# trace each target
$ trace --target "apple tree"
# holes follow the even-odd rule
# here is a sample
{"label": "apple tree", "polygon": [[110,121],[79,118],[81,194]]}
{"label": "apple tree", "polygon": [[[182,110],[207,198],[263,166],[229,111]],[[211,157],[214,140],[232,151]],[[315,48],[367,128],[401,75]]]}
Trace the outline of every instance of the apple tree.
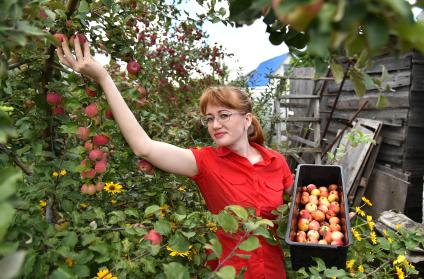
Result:
{"label": "apple tree", "polygon": [[[268,236],[265,227],[274,225],[269,221],[255,217],[253,212],[236,206],[229,207],[218,215],[209,214],[194,184],[189,179],[173,176],[153,168],[148,162],[135,157],[122,137],[100,88],[90,80],[60,65],[55,52],[55,46],[64,40],[71,44],[74,35],[82,42],[88,40],[93,51],[99,54],[131,109],[147,132],[152,138],[185,147],[199,147],[210,143],[206,130],[200,125],[197,103],[201,92],[207,85],[223,83],[228,72],[222,62],[226,54],[222,47],[208,44],[202,26],[207,20],[217,21],[223,16],[221,11],[209,11],[194,18],[176,5],[157,0],[139,1],[44,0],[30,1],[5,0],[0,5],[0,167],[2,180],[0,184],[0,258],[2,267],[18,256],[22,265],[10,270],[10,278],[19,273],[20,278],[127,278],[230,278],[235,276],[235,269],[220,262],[216,270],[210,270],[204,266],[207,257],[205,247],[213,251],[209,258],[219,256],[222,250],[213,233],[219,228],[233,232],[244,229],[245,233],[240,249],[253,250],[259,245],[255,234]],[[213,5],[214,1],[204,1],[204,5]],[[15,135],[5,142],[8,134]],[[20,172],[23,178],[18,180]]]}

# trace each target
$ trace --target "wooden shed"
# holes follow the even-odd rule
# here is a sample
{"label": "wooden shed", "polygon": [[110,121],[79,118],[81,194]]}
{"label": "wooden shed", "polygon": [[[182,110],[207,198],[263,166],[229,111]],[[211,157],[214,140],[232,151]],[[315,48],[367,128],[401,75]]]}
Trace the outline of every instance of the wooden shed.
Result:
{"label": "wooden shed", "polygon": [[[343,87],[337,103],[325,137],[329,143],[344,125],[365,101],[369,101],[358,117],[383,121],[382,131],[382,142],[376,160],[376,172],[382,172],[392,177],[402,177],[408,186],[405,207],[405,213],[413,219],[421,222],[422,206],[422,194],[424,167],[424,56],[416,52],[411,52],[400,56],[384,56],[374,59],[372,65],[365,71],[372,77],[380,77],[382,72],[382,64],[387,69],[390,78],[388,82],[394,91],[382,93],[387,97],[387,105],[381,109],[376,107],[379,92],[374,88],[369,88],[363,97],[356,96],[351,81],[347,80]],[[339,86],[332,80],[328,85],[327,92],[321,100],[320,107],[321,129],[326,126],[326,121],[328,113],[334,104]],[[373,183],[380,183],[387,180],[375,174],[370,179],[378,180]],[[392,192],[382,191],[381,198],[388,197]]]}
{"label": "wooden shed", "polygon": [[[379,93],[377,88],[368,88],[364,96],[360,97],[356,95],[351,81],[347,79],[344,84],[337,100],[340,85],[335,83],[331,77],[316,81],[310,80],[313,75],[312,69],[302,68],[294,70],[290,78],[290,92],[281,92],[276,100],[275,110],[282,122],[286,121],[287,129],[276,129],[276,138],[282,140],[286,138],[288,142],[285,152],[292,168],[298,163],[304,161],[308,163],[321,163],[317,158],[316,149],[320,150],[320,155],[332,143],[338,132],[349,125],[351,120],[356,117],[383,122],[379,134],[381,141],[371,157],[374,162],[364,165],[366,176],[357,178],[366,190],[365,194],[377,200],[373,208],[375,215],[384,210],[391,208],[397,209],[416,221],[421,222],[422,213],[424,162],[424,141],[424,56],[416,52],[411,52],[400,56],[386,55],[374,59],[366,71],[371,77],[381,77],[383,65],[389,74],[388,82],[393,91],[381,93],[388,99],[385,108],[376,108]],[[295,114],[291,117],[281,118],[283,109],[289,109]],[[319,111],[317,107],[317,98],[319,102]],[[361,107],[360,113],[356,114]]]}

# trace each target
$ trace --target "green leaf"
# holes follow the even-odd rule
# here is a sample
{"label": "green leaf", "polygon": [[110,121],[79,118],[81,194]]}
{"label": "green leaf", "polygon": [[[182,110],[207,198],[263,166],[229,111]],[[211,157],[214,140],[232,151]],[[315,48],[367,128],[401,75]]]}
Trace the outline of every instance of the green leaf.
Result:
{"label": "green leaf", "polygon": [[379,94],[378,99],[376,105],[376,106],[378,109],[382,109],[386,107],[388,103],[387,98],[387,97],[382,94]]}
{"label": "green leaf", "polygon": [[154,228],[159,234],[164,235],[166,235],[165,236],[170,234],[171,232],[172,231],[170,222],[166,220],[160,220],[156,222],[155,221]]}
{"label": "green leaf", "polygon": [[3,239],[11,222],[12,222],[15,211],[15,209],[8,203],[0,203],[0,241]]}
{"label": "green leaf", "polygon": [[69,232],[66,232],[66,234],[62,241],[62,243],[63,245],[71,248],[72,250],[78,241],[78,237],[76,233],[72,231]]}
{"label": "green leaf", "polygon": [[220,258],[222,253],[222,246],[218,238],[213,238],[210,240],[210,244],[206,244],[205,247],[206,249],[210,249],[216,254],[217,258]]}
{"label": "green leaf", "polygon": [[330,66],[332,74],[336,83],[339,84],[342,82],[344,74],[344,69],[342,65],[340,64],[338,64],[333,61],[331,61]]}
{"label": "green leaf", "polygon": [[383,0],[383,2],[384,2],[388,5],[397,13],[401,16],[405,18],[408,18],[412,20],[413,15],[412,10],[410,5],[407,1],[389,0]]}
{"label": "green leaf", "polygon": [[244,220],[246,220],[248,217],[248,213],[246,209],[241,206],[237,205],[228,205],[230,206],[226,206],[225,208],[230,210],[236,214],[239,217]]}
{"label": "green leaf", "polygon": [[144,216],[147,217],[150,215],[151,215],[159,211],[160,211],[160,207],[157,205],[152,205],[150,206],[145,209]]}
{"label": "green leaf", "polygon": [[342,269],[338,269],[335,267],[330,268],[332,269],[327,269],[324,271],[324,275],[328,278],[334,278],[332,277],[340,278],[344,276],[346,276],[346,272]]}
{"label": "green leaf", "polygon": [[219,278],[226,279],[234,279],[236,275],[236,271],[234,267],[229,265],[222,267],[218,272],[217,270],[216,274]]}
{"label": "green leaf", "polygon": [[179,263],[175,262],[172,262],[168,264],[163,264],[165,274],[167,279],[189,279],[190,277],[187,267]]}
{"label": "green leaf", "polygon": [[82,13],[84,14],[89,12],[90,10],[90,8],[87,2],[88,1],[83,0],[82,1],[81,0],[78,8],[78,12]]}
{"label": "green leaf", "polygon": [[258,248],[260,245],[259,239],[255,236],[250,236],[247,240],[243,241],[239,246],[239,249],[246,251],[252,251]]}
{"label": "green leaf", "polygon": [[29,35],[33,35],[38,36],[43,35],[47,35],[47,33],[36,27],[31,25],[26,21],[18,21],[17,24],[17,29],[20,31]]}
{"label": "green leaf", "polygon": [[49,277],[49,279],[70,279],[74,278],[74,276],[68,272],[62,269],[63,268],[57,268]]}
{"label": "green leaf", "polygon": [[1,259],[0,262],[1,278],[4,279],[11,279],[17,276],[21,268],[25,258],[26,252],[24,251],[18,251],[14,253],[6,256]]}
{"label": "green leaf", "polygon": [[361,97],[365,94],[366,90],[365,82],[364,77],[364,73],[359,70],[358,70],[355,68],[351,68],[349,71],[349,75],[350,79],[352,82],[355,92],[357,96]]}
{"label": "green leaf", "polygon": [[12,168],[3,168],[1,169],[0,170],[0,202],[5,200],[9,197],[14,194],[16,190],[16,186],[15,186],[17,181],[22,179],[22,175],[21,172],[16,169]]}
{"label": "green leaf", "polygon": [[389,27],[384,20],[375,16],[372,16],[367,18],[364,25],[365,33],[367,37],[368,46],[372,52],[373,51],[378,50],[384,46],[387,42],[389,38]]}
{"label": "green leaf", "polygon": [[236,219],[232,216],[231,216],[226,212],[225,211],[222,211],[218,214],[217,219],[218,223],[224,230],[224,231],[233,233],[237,232],[238,228],[238,223]]}
{"label": "green leaf", "polygon": [[71,270],[72,270],[73,274],[77,275],[79,277],[89,277],[90,275],[90,271],[88,267],[89,266],[79,264],[75,264],[77,265],[73,266]]}
{"label": "green leaf", "polygon": [[185,252],[189,250],[190,243],[187,240],[181,233],[176,233],[174,236],[173,235],[169,241],[169,246],[174,250],[178,252]]}

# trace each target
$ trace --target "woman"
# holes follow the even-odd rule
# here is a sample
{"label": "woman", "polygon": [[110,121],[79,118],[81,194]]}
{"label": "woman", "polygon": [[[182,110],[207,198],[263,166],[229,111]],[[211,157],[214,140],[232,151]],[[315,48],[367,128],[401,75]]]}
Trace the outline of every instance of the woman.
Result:
{"label": "woman", "polygon": [[[229,204],[235,204],[256,209],[257,215],[273,219],[271,211],[283,203],[282,196],[283,189],[289,194],[293,181],[293,177],[283,156],[276,152],[263,147],[263,134],[258,120],[253,116],[251,99],[242,91],[233,87],[211,87],[206,90],[200,100],[201,111],[204,116],[202,119],[217,147],[184,149],[170,144],[153,140],[146,134],[125,102],[109,74],[91,55],[88,42],[81,47],[78,39],[75,39],[75,57],[71,52],[65,39],[57,51],[61,63],[91,78],[100,84],[122,133],[136,156],[143,158],[155,166],[165,171],[189,177],[196,182],[206,202],[207,207],[212,213],[216,214]],[[226,263],[233,265],[238,273],[243,266],[248,268],[243,278],[285,278],[283,255],[280,247],[268,244],[264,239],[260,238],[261,247],[250,253],[249,260],[235,256]],[[221,231],[217,233],[223,247],[222,260],[226,257],[237,243],[237,237],[226,234]]]}

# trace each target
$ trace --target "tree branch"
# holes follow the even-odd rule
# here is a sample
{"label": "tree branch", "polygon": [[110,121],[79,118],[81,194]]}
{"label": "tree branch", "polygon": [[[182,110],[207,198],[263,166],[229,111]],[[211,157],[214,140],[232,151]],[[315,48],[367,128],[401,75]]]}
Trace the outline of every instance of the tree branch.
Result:
{"label": "tree branch", "polygon": [[22,169],[23,172],[29,176],[32,176],[32,173],[27,166],[24,165],[17,156],[4,145],[2,144],[0,144],[0,150],[8,155],[14,162],[18,167]]}

